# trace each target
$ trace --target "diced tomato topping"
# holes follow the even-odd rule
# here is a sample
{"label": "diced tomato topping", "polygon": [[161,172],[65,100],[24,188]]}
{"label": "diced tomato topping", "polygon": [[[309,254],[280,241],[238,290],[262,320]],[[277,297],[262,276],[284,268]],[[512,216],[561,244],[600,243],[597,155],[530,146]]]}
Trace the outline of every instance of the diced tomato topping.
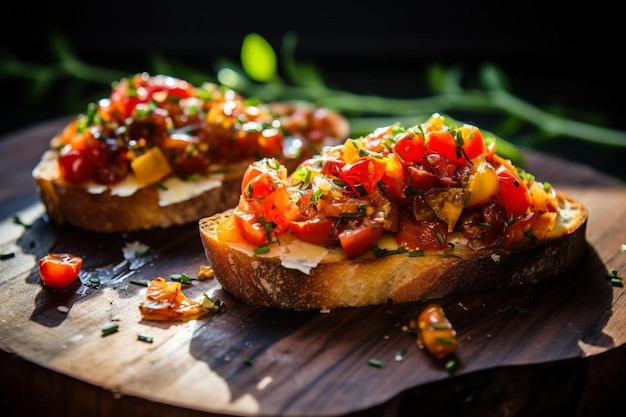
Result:
{"label": "diced tomato topping", "polygon": [[444,249],[448,247],[446,241],[448,232],[448,228],[446,223],[439,219],[425,220],[419,221],[405,217],[411,214],[406,214],[401,218],[398,231],[396,234],[396,240],[399,246],[405,247],[410,250],[429,250]]}
{"label": "diced tomato topping", "polygon": [[[545,191],[542,185],[533,184],[531,193],[511,162],[495,154],[495,141],[488,145],[479,129],[471,125],[449,128],[443,125],[443,117],[437,115],[419,128],[395,137],[390,126],[365,137],[347,141],[344,145],[326,148],[321,155],[303,162],[295,174],[288,177],[286,171],[271,164],[254,163],[243,176],[242,191],[243,197],[234,213],[234,223],[245,240],[256,246],[270,243],[289,230],[295,238],[311,243],[326,246],[339,244],[348,258],[357,257],[373,249],[385,229],[394,232],[398,246],[411,250],[444,250],[449,248],[448,238],[450,233],[460,233],[470,241],[492,246],[498,241],[507,247],[532,238],[533,227],[544,229],[550,226],[556,217],[551,211],[554,195]],[[488,164],[490,177],[479,177],[481,164]],[[470,204],[472,194],[477,198]],[[477,187],[482,187],[483,197]]]}
{"label": "diced tomato topping", "polygon": [[78,277],[83,262],[83,258],[69,253],[51,253],[39,259],[39,274],[42,281],[46,286],[55,289],[62,289],[70,286]]}
{"label": "diced tomato topping", "polygon": [[462,159],[463,157],[462,153],[457,153],[457,147],[454,138],[450,132],[446,130],[442,130],[440,131],[434,131],[429,133],[427,146],[430,153],[438,154],[443,156],[450,160],[455,161]]}
{"label": "diced tomato topping", "polygon": [[[436,174],[431,171],[427,170],[423,167],[418,165],[412,165],[408,167],[408,184],[411,189],[416,190],[422,190],[434,187],[439,185],[439,178]],[[446,178],[449,177],[446,170]]]}
{"label": "diced tomato topping", "polygon": [[255,246],[267,245],[270,241],[271,235],[271,228],[266,230],[267,223],[263,224],[259,221],[259,217],[252,207],[244,201],[240,201],[240,202],[233,212],[234,223],[239,230],[246,241]]}
{"label": "diced tomato topping", "polygon": [[353,258],[361,255],[367,252],[373,248],[382,235],[384,228],[381,226],[369,226],[361,224],[354,228],[345,228],[339,235],[339,240],[346,257]]}
{"label": "diced tomato topping", "polygon": [[[357,195],[363,196],[372,193],[377,186],[377,183],[381,178],[385,172],[386,163],[379,159],[371,157],[365,157],[356,162],[344,165],[339,172],[341,178],[354,190]],[[358,187],[362,186],[365,192]]]}
{"label": "diced tomato topping", "polygon": [[338,229],[336,225],[337,221],[329,219],[324,219],[314,218],[309,220],[299,221],[292,221],[290,225],[290,229],[294,236],[303,241],[319,245],[330,245],[336,243],[339,235]]}
{"label": "diced tomato topping", "polygon": [[250,190],[247,190],[248,186],[253,179],[258,176],[265,171],[259,167],[258,164],[250,164],[247,168],[242,178],[241,189],[241,194],[248,194]]}
{"label": "diced tomato topping", "polygon": [[468,125],[461,127],[464,143],[462,146],[466,157],[471,160],[481,155],[485,155],[487,152],[487,147],[485,141],[481,132],[479,128],[472,126]]}
{"label": "diced tomato topping", "polygon": [[394,153],[400,157],[405,163],[414,163],[421,162],[426,152],[426,148],[422,134],[408,133],[397,141],[394,147]]}
{"label": "diced tomato topping", "polygon": [[530,230],[535,213],[530,212],[516,220],[505,229],[504,234],[504,238],[502,244],[503,247],[508,247],[513,246],[518,243],[526,239],[526,233]]}
{"label": "diced tomato topping", "polygon": [[456,351],[460,345],[458,341],[456,332],[447,318],[441,306],[437,304],[430,304],[420,313],[417,319],[417,338],[416,342],[418,347],[424,348],[431,354],[437,358],[442,359],[447,357]]}
{"label": "diced tomato topping", "polygon": [[[308,155],[317,154],[327,141],[344,136],[345,128],[343,117],[327,109],[297,105],[295,111],[272,107],[268,104],[251,102],[235,91],[208,83],[198,88],[186,81],[169,76],[140,73],[114,83],[109,96],[89,105],[87,112],[76,117],[53,141],[53,149],[68,146],[81,152],[68,153],[65,161],[61,161],[61,175],[67,182],[78,183],[89,181],[110,185],[120,181],[133,172],[130,162],[154,147],[160,148],[169,165],[168,175],[188,177],[198,174],[208,174],[210,166],[235,164],[266,157],[283,158],[294,167]],[[283,127],[295,122],[290,117],[311,119],[308,127],[294,131]],[[288,143],[289,149],[285,150],[286,132],[294,135]],[[118,155],[128,155],[128,161],[124,161]],[[97,170],[90,169],[89,165],[97,166]],[[162,178],[156,175],[143,178]]]}
{"label": "diced tomato topping", "polygon": [[385,171],[381,178],[385,186],[385,193],[393,202],[402,203],[408,201],[409,197],[405,196],[405,190],[408,186],[407,181],[407,174],[405,166],[395,158],[389,158],[386,164]]}
{"label": "diced tomato topping", "polygon": [[62,151],[59,157],[59,168],[61,177],[68,182],[76,184],[84,183],[92,179],[96,171],[96,167],[89,161],[81,150],[68,148],[67,150]]}
{"label": "diced tomato topping", "polygon": [[497,194],[497,198],[505,208],[509,217],[516,218],[526,213],[530,205],[530,199],[528,190],[526,186],[519,176],[508,169],[505,165],[502,165],[496,169],[499,183],[499,190]]}

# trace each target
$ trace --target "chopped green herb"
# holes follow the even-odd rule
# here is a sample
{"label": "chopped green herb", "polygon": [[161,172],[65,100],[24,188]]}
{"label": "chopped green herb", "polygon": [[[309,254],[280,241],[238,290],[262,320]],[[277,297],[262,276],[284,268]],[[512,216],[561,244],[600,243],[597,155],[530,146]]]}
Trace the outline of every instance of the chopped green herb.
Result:
{"label": "chopped green herb", "polygon": [[537,238],[532,231],[528,230],[529,231],[524,232],[524,236],[530,239],[530,240],[534,242],[538,239]]}
{"label": "chopped green herb", "polygon": [[550,183],[548,182],[544,182],[543,185],[544,191],[548,192],[551,188],[552,187]]}
{"label": "chopped green herb", "polygon": [[472,195],[471,191],[468,191],[464,202],[464,208],[468,206],[469,204],[469,202],[471,198],[471,193]]}
{"label": "chopped green herb", "polygon": [[319,188],[317,189],[316,189],[313,195],[313,197],[312,199],[314,203],[317,203],[322,194],[322,190]]}
{"label": "chopped green herb", "polygon": [[449,359],[445,364],[445,369],[449,371],[452,371],[456,369],[457,365],[457,361],[454,359]]}
{"label": "chopped green herb", "polygon": [[[184,181],[189,182],[197,181],[198,180],[202,177],[201,174],[195,173],[184,178]],[[195,153],[199,153],[199,150],[198,152]]]}
{"label": "chopped green herb", "polygon": [[221,308],[223,304],[223,301],[215,297],[210,296],[207,292],[203,293],[203,298],[201,304],[204,308],[212,310],[214,312],[218,312]]}
{"label": "chopped green herb", "polygon": [[9,259],[15,257],[15,252],[11,250],[5,250],[0,253],[0,260],[4,260]]}
{"label": "chopped green herb", "polygon": [[192,278],[183,272],[182,274],[174,274],[170,275],[170,279],[173,281],[180,282],[186,284],[191,284],[192,282]]}
{"label": "chopped green herb", "polygon": [[373,367],[381,368],[383,365],[381,361],[373,358],[368,360],[368,365],[369,365]]}
{"label": "chopped green herb", "polygon": [[401,361],[406,354],[407,353],[407,349],[405,348],[400,351],[396,352],[395,356],[394,357],[395,361]]}
{"label": "chopped green herb", "polygon": [[435,339],[438,343],[446,345],[454,345],[458,343],[454,338],[444,337],[436,337]]}
{"label": "chopped green herb", "polygon": [[139,333],[138,336],[138,340],[141,341],[148,343],[153,343],[153,337],[145,334]]}
{"label": "chopped green herb", "polygon": [[253,361],[252,358],[248,357],[246,358],[245,358],[243,363],[246,365],[250,366],[253,365]]}
{"label": "chopped green herb", "polygon": [[270,250],[270,249],[269,245],[262,245],[264,246],[255,247],[253,251],[256,255],[268,253]]}
{"label": "chopped green herb", "polygon": [[277,226],[275,222],[270,221],[266,221],[265,217],[264,216],[260,216],[259,218],[259,222],[262,226],[264,229],[268,242],[272,242],[272,230]]}
{"label": "chopped green herb", "polygon": [[394,250],[387,249],[383,248],[378,247],[380,246],[375,245],[373,248],[374,253],[378,258],[383,257],[391,255],[398,254],[407,253],[407,250],[403,247],[399,247]]}
{"label": "chopped green herb", "polygon": [[417,251],[413,251],[409,252],[409,257],[420,257],[424,256],[424,251],[422,250],[415,250]]}
{"label": "chopped green herb", "polygon": [[607,277],[608,277],[611,284],[612,285],[617,287],[621,287],[623,286],[623,282],[622,278],[618,276],[618,271],[617,269],[613,269],[608,272]]}
{"label": "chopped green herb", "polygon": [[13,218],[14,223],[20,225],[25,226],[23,227],[27,228],[31,227],[31,224],[29,224],[23,221],[19,215],[14,215]]}
{"label": "chopped green herb", "polygon": [[117,332],[119,329],[119,325],[116,323],[108,323],[101,327],[101,330],[102,336],[106,336],[113,333]]}
{"label": "chopped green herb", "polygon": [[148,254],[150,249],[148,248],[145,249],[136,251],[135,254],[136,257],[142,257],[147,255]]}
{"label": "chopped green herb", "polygon": [[149,282],[145,280],[136,280],[132,279],[128,281],[133,284],[142,286],[147,287],[149,286]]}

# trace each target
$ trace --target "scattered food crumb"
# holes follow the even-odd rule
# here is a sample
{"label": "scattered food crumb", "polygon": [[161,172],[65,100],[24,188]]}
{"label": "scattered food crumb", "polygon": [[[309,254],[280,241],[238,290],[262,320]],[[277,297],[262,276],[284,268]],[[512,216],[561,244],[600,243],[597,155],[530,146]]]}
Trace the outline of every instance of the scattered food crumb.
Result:
{"label": "scattered food crumb", "polygon": [[210,266],[206,265],[201,265],[197,273],[197,278],[200,280],[205,280],[214,278],[214,272],[212,268]]}
{"label": "scattered food crumb", "polygon": [[139,242],[138,240],[133,242],[127,242],[124,248],[122,248],[123,253],[125,260],[131,260],[137,257],[145,256],[149,252],[150,248],[149,246]]}

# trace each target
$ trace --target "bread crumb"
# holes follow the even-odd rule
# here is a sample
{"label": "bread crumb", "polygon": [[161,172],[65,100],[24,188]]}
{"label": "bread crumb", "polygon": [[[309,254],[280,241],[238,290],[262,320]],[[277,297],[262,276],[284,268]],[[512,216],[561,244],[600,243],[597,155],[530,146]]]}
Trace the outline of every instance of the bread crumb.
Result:
{"label": "bread crumb", "polygon": [[499,263],[500,259],[500,255],[498,254],[493,254],[492,253],[491,258],[494,262]]}
{"label": "bread crumb", "polygon": [[197,278],[200,280],[205,280],[214,278],[214,272],[210,266],[206,265],[201,265],[197,273]]}

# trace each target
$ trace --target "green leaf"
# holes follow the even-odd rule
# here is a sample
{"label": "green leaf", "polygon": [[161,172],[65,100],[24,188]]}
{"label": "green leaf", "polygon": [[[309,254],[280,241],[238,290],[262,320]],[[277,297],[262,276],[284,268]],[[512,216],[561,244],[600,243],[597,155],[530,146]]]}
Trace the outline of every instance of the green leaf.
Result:
{"label": "green leaf", "polygon": [[327,88],[321,73],[313,63],[301,63],[296,60],[295,53],[297,42],[297,34],[289,32],[285,36],[282,45],[281,53],[283,58],[284,68],[289,78],[295,85],[311,88],[316,88],[322,90]]}
{"label": "green leaf", "polygon": [[277,59],[275,51],[269,43],[260,35],[256,33],[249,33],[243,40],[241,51],[241,61],[243,69],[248,76],[253,80],[265,83],[270,81],[275,77],[277,69]]}
{"label": "green leaf", "polygon": [[500,69],[493,65],[489,64],[486,64],[481,67],[479,75],[483,85],[489,90],[501,90],[508,91],[508,80],[504,73]]}

